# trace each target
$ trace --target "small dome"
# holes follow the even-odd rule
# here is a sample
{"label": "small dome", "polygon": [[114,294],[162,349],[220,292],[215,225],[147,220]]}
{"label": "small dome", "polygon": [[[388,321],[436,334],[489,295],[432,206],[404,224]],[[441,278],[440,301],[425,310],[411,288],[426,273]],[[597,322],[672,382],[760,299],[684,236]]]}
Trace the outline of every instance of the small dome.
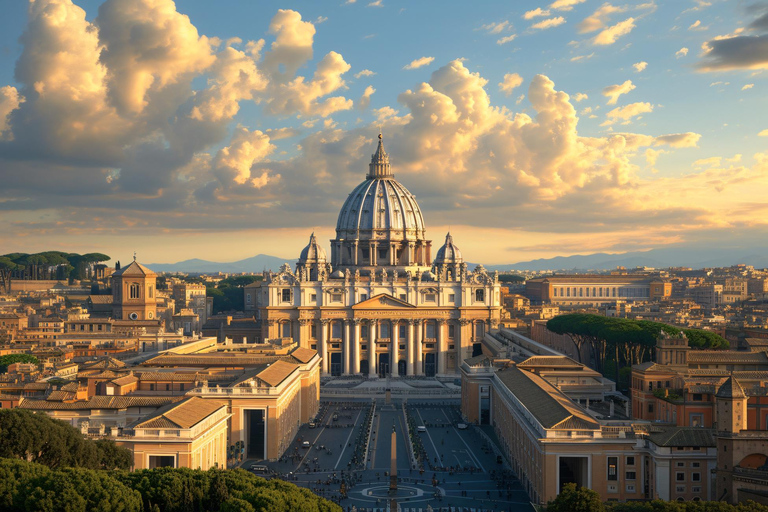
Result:
{"label": "small dome", "polygon": [[458,247],[454,243],[451,234],[447,233],[445,243],[437,252],[434,263],[437,265],[446,264],[463,263],[463,257]]}
{"label": "small dome", "polygon": [[302,250],[299,260],[300,263],[325,263],[327,260],[327,255],[325,251],[317,242],[314,232],[310,236],[309,244]]}

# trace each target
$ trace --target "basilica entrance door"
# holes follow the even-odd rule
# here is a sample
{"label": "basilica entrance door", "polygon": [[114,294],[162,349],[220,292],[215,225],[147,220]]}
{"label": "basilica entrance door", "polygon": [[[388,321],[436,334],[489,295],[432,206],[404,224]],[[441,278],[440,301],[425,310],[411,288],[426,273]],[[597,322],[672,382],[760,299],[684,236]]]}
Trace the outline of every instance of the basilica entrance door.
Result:
{"label": "basilica entrance door", "polygon": [[369,361],[366,359],[360,361],[360,373],[365,376],[367,376],[369,372]]}
{"label": "basilica entrance door", "polygon": [[389,375],[390,361],[390,355],[387,353],[379,354],[378,374],[380,378],[385,378]]}
{"label": "basilica entrance door", "polygon": [[342,373],[342,353],[336,352],[330,354],[330,372],[332,376],[340,376]]}
{"label": "basilica entrance door", "polygon": [[436,373],[436,357],[434,353],[427,353],[425,355],[424,368],[424,372],[425,376],[430,377],[434,377]]}
{"label": "basilica entrance door", "polygon": [[406,374],[406,361],[402,360],[398,360],[398,375],[401,376],[405,376]]}

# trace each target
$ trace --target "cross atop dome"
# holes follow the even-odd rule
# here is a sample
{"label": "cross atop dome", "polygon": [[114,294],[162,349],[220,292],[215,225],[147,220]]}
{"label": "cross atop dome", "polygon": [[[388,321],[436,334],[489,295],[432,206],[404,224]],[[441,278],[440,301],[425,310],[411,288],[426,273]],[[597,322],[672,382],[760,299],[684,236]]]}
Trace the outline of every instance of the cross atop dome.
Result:
{"label": "cross atop dome", "polygon": [[389,157],[383,147],[383,137],[381,133],[379,133],[378,138],[379,140],[376,152],[372,155],[372,159],[369,165],[369,172],[365,178],[368,179],[393,178],[394,176],[391,170],[389,159]]}

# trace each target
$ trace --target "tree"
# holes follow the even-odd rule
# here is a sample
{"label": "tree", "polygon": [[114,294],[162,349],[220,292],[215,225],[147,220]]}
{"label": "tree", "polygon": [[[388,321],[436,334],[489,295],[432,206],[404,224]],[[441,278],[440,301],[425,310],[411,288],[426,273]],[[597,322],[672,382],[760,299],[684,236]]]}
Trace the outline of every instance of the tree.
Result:
{"label": "tree", "polygon": [[13,271],[18,269],[18,264],[6,256],[0,256],[0,291],[9,294],[11,290],[11,275]]}
{"label": "tree", "polygon": [[0,356],[0,373],[5,373],[10,365],[16,363],[28,363],[39,364],[38,360],[35,356],[28,354],[8,354],[10,355]]}
{"label": "tree", "polygon": [[564,485],[561,491],[553,501],[549,502],[546,508],[547,512],[603,512],[605,508],[597,492],[583,487],[577,487],[575,483],[569,483]]}

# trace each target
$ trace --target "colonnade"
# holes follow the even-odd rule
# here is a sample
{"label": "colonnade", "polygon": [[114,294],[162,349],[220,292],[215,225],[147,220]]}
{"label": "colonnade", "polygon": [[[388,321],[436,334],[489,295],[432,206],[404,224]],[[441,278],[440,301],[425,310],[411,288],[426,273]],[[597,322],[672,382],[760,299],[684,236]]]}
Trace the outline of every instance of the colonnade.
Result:
{"label": "colonnade", "polygon": [[[443,319],[420,319],[384,320],[360,318],[348,319],[333,319],[323,318],[317,321],[317,350],[322,360],[322,374],[329,374],[331,365],[329,347],[331,343],[341,343],[342,347],[341,356],[342,374],[361,374],[361,362],[367,362],[367,376],[376,377],[379,373],[379,364],[381,355],[387,355],[389,359],[388,376],[398,377],[399,362],[405,360],[405,376],[417,376],[425,374],[425,360],[428,353],[434,354],[434,374],[446,374],[449,338],[448,325],[451,320]],[[462,343],[462,326],[468,325],[469,320],[462,319],[456,322],[455,337],[450,341],[455,344],[458,354]],[[344,323],[340,330],[341,340],[332,336],[333,322]],[[426,338],[427,322],[435,322],[434,338]],[[381,337],[383,323],[389,323],[389,337]],[[434,343],[434,350],[425,351],[424,345]],[[400,326],[405,326],[404,332],[405,336],[402,340]],[[367,335],[363,335],[363,326],[367,326]],[[405,349],[399,349],[402,343]]]}

